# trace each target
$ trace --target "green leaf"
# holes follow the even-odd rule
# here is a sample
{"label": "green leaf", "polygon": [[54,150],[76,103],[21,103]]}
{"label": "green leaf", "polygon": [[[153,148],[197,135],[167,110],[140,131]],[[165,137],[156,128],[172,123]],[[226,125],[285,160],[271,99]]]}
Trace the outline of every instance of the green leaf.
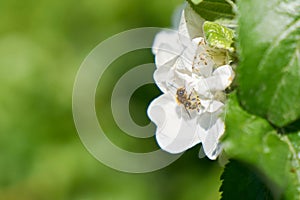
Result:
{"label": "green leaf", "polygon": [[238,103],[236,95],[233,93],[227,103],[227,113],[225,122],[226,126],[226,132],[223,141],[224,150],[229,157],[243,162],[248,164],[256,169],[261,173],[261,177],[273,193],[275,197],[285,197],[288,199],[296,199],[296,197],[300,196],[300,192],[298,188],[300,181],[298,175],[300,171],[295,166],[292,159],[298,153],[293,153],[289,144],[285,138],[277,134],[265,119],[252,115],[243,110]]}
{"label": "green leaf", "polygon": [[266,185],[262,181],[258,175],[252,169],[245,165],[235,160],[231,160],[225,167],[224,171],[220,179],[223,180],[222,185],[219,192],[222,192],[222,200],[233,200],[237,199],[250,200],[256,199],[257,200],[262,200],[273,199],[271,192]]}
{"label": "green leaf", "polygon": [[291,180],[289,183],[289,185],[287,193],[292,197],[293,197],[294,189],[293,187],[298,190],[298,194],[300,194],[300,130],[299,132],[283,136],[283,141],[285,141],[288,145],[290,151],[289,155],[290,163],[289,167],[290,173],[294,174],[293,175]]}
{"label": "green leaf", "polygon": [[300,117],[300,105],[299,101],[300,97],[300,10],[300,1],[288,0],[290,1],[272,0],[265,1],[257,0],[250,1],[239,1],[238,37],[240,61],[238,68],[237,79],[239,86],[238,94],[241,104],[250,112],[265,118],[278,127],[284,126],[294,121]]}
{"label": "green leaf", "polygon": [[206,40],[211,47],[215,47],[217,48],[224,49],[228,50],[232,52],[234,51],[234,48],[231,46],[233,42],[234,35],[234,31],[219,24],[214,22],[210,22],[206,21],[203,25],[204,35],[205,33]]}
{"label": "green leaf", "polygon": [[232,10],[232,6],[225,0],[208,0],[196,1],[195,3],[195,0],[187,0],[193,9],[203,18],[207,20],[212,21],[222,18],[227,18],[232,19],[234,18],[234,14]]}

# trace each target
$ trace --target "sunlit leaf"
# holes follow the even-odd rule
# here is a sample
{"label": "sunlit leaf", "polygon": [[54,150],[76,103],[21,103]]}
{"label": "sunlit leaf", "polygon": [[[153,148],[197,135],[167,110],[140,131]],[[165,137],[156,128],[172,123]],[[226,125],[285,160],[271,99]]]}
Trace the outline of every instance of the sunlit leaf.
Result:
{"label": "sunlit leaf", "polygon": [[213,21],[217,19],[223,18],[227,18],[231,19],[234,18],[234,14],[232,10],[232,6],[225,0],[203,0],[198,3],[194,3],[195,0],[187,0],[190,4],[193,9],[203,18],[210,21]]}
{"label": "sunlit leaf", "polygon": [[239,1],[239,17],[238,21],[239,27],[238,34],[240,61],[238,69],[239,99],[242,105],[250,112],[263,117],[267,119],[274,124],[280,127],[287,125],[300,117],[300,86],[299,82],[300,78],[300,1],[292,1],[270,0],[266,1],[256,0],[250,1]]}

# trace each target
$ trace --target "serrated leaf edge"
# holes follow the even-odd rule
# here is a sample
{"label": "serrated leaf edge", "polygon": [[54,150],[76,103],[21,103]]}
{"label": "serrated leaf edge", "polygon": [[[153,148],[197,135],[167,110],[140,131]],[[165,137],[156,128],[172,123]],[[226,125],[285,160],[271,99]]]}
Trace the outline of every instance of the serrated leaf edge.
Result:
{"label": "serrated leaf edge", "polygon": [[292,160],[291,162],[292,166],[296,168],[297,181],[298,185],[297,186],[297,190],[300,197],[300,158],[299,158],[295,148],[294,147],[292,143],[289,138],[286,135],[280,138],[282,138],[282,142],[283,140],[288,146],[292,156],[291,160]]}

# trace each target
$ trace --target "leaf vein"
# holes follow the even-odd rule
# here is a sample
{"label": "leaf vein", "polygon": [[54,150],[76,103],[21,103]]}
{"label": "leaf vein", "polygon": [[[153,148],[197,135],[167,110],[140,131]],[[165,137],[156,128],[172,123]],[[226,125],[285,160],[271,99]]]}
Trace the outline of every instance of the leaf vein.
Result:
{"label": "leaf vein", "polygon": [[[268,48],[264,54],[261,60],[259,61],[257,69],[259,70],[263,70],[262,69],[266,63],[267,60],[270,56],[274,49],[278,46],[280,42],[284,39],[292,32],[296,30],[298,29],[296,28],[300,28],[300,19],[297,20],[291,23],[287,26],[288,28],[280,34],[279,35],[275,40]],[[283,76],[284,78],[285,74],[283,74],[277,88],[276,89],[273,93],[273,98],[270,98],[270,103],[268,104],[272,106],[269,106],[266,114],[270,113],[270,109],[271,109],[277,97],[276,95],[277,95],[280,90],[279,90],[282,86],[284,82]],[[291,59],[291,61],[282,69],[284,70],[288,67],[293,59]],[[296,49],[297,51],[297,48]]]}
{"label": "leaf vein", "polygon": [[[282,73],[282,75],[277,87],[276,88],[275,92],[274,90],[273,98],[271,98],[271,100],[269,108],[267,113],[269,113],[271,107],[276,106],[277,105],[272,105],[277,101],[274,101],[278,98],[278,94],[281,88],[284,84],[285,81],[284,77],[289,74],[285,73]],[[284,66],[282,71],[285,71],[287,67],[288,68],[293,63],[296,58],[295,59],[293,55],[292,58],[286,66]],[[295,49],[295,51],[294,55],[297,55],[297,49]]]}
{"label": "leaf vein", "polygon": [[281,41],[289,34],[298,28],[300,28],[300,19],[299,19],[287,26],[288,28],[279,35],[273,44],[270,45],[266,52],[263,56],[261,60],[259,61],[258,66],[258,70],[261,70],[262,68],[265,64],[267,59],[275,48],[277,47],[280,42]]}

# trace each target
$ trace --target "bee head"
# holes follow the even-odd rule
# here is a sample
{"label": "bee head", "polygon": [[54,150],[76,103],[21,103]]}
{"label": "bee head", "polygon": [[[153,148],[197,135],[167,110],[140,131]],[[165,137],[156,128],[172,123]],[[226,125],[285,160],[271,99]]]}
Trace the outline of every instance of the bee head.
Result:
{"label": "bee head", "polygon": [[183,97],[184,96],[186,92],[185,88],[179,88],[176,93],[179,97]]}

